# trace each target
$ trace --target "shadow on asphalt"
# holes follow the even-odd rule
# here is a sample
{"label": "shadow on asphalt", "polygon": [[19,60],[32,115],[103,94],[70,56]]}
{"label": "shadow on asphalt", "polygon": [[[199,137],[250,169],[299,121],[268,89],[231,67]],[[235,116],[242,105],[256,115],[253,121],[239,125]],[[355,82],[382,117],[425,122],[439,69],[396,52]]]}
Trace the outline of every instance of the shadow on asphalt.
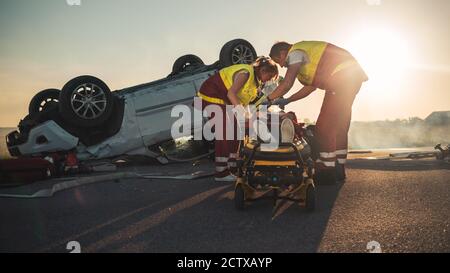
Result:
{"label": "shadow on asphalt", "polygon": [[279,202],[276,211],[273,208],[271,199],[252,203],[248,205],[245,211],[236,211],[233,202],[233,186],[214,187],[205,191],[186,198],[172,205],[155,212],[149,211],[143,214],[139,220],[119,229],[113,228],[111,232],[102,233],[102,237],[84,248],[85,252],[204,252],[316,252],[319,247],[335,202],[340,190],[340,185],[318,187],[317,195],[318,199],[317,210],[311,214],[291,202]]}
{"label": "shadow on asphalt", "polygon": [[[319,247],[335,202],[342,185],[325,186],[317,187],[317,207],[315,212],[310,213],[291,202],[280,201],[275,211],[271,200],[263,200],[249,204],[244,212],[235,210],[233,200],[233,185],[218,186],[208,182],[208,189],[184,196],[169,205],[156,206],[149,205],[128,212],[115,218],[74,235],[67,237],[40,250],[46,252],[61,251],[67,242],[73,240],[83,242],[82,252],[146,252],[159,253],[163,252],[176,253],[199,252],[203,253],[214,252],[255,252],[260,253],[279,252],[316,252]],[[189,184],[179,185],[180,192]]]}
{"label": "shadow on asphalt", "polygon": [[[315,212],[309,213],[296,204],[280,201],[274,210],[271,199],[250,203],[244,211],[236,211],[234,207],[232,185],[213,182],[212,177],[194,181],[150,180],[131,179],[116,183],[103,183],[62,192],[49,199],[26,200],[0,199],[2,206],[8,208],[0,213],[0,219],[9,219],[0,225],[1,251],[15,251],[22,252],[30,249],[40,252],[66,252],[66,244],[70,241],[79,241],[82,245],[82,252],[167,252],[172,253],[201,252],[253,252],[264,253],[275,252],[279,253],[318,252],[342,185],[324,186],[317,187],[317,207]],[[447,163],[429,160],[387,161],[351,160],[348,168],[357,169],[407,171],[448,169]],[[178,164],[174,169],[183,169]]]}

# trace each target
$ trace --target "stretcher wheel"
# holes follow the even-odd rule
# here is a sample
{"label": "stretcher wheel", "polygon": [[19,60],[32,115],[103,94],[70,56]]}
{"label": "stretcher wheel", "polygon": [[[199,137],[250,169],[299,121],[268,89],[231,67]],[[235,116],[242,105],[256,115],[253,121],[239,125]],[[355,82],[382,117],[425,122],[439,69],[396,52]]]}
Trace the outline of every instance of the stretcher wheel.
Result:
{"label": "stretcher wheel", "polygon": [[234,203],[235,201],[235,208],[238,210],[244,210],[245,206],[245,195],[244,190],[242,186],[237,186],[235,190]]}
{"label": "stretcher wheel", "polygon": [[272,193],[273,197],[272,202],[273,207],[277,207],[276,206],[278,202],[278,193],[276,189],[274,189]]}
{"label": "stretcher wheel", "polygon": [[311,186],[308,186],[306,194],[306,198],[305,207],[307,211],[311,212],[315,210],[316,202],[316,194],[315,187]]}

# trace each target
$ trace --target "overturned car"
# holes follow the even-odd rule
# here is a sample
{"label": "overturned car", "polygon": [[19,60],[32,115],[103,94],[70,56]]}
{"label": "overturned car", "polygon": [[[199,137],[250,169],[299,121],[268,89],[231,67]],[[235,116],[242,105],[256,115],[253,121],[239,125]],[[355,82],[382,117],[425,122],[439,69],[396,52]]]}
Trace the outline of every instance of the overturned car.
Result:
{"label": "overturned car", "polygon": [[[157,148],[158,144],[171,139],[171,127],[175,119],[171,115],[172,106],[184,104],[192,108],[193,99],[203,82],[221,68],[236,64],[249,64],[256,60],[257,56],[255,49],[247,40],[235,39],[225,44],[221,49],[219,61],[206,66],[201,59],[194,55],[185,55],[175,61],[172,72],[168,77],[155,81],[111,92],[106,83],[94,76],[79,76],[67,82],[62,89],[47,89],[36,94],[30,102],[28,116],[21,120],[17,131],[11,132],[6,138],[8,149],[11,155],[17,157],[23,156],[42,157],[53,154],[73,152],[80,161],[117,157],[123,155],[142,155],[155,158],[163,163],[167,161]],[[192,128],[192,130],[201,130],[201,128]]]}

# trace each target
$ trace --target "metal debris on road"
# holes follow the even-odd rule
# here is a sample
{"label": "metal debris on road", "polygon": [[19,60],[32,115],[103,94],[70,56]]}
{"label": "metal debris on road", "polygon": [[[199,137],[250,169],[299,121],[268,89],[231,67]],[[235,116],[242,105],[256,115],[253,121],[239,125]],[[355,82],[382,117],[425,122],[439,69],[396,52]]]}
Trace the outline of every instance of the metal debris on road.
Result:
{"label": "metal debris on road", "polygon": [[199,171],[189,174],[185,174],[177,175],[173,176],[156,174],[139,174],[139,177],[149,179],[162,179],[181,180],[193,180],[203,178],[210,177],[214,175],[214,172],[211,172]]}
{"label": "metal debris on road", "polygon": [[390,154],[389,156],[393,158],[397,158],[414,159],[427,158],[436,157],[437,153],[438,152],[408,152],[406,153],[400,153]]}

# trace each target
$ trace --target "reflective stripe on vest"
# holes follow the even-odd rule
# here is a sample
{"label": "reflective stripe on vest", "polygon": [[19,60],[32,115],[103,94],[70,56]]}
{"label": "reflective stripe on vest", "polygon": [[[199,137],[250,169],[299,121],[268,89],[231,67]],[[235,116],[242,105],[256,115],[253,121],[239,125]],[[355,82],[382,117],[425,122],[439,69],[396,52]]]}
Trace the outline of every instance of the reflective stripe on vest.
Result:
{"label": "reflective stripe on vest", "polygon": [[355,60],[350,60],[345,62],[344,62],[338,65],[334,70],[331,75],[333,75],[340,71],[350,67],[359,65],[359,63]]}
{"label": "reflective stripe on vest", "polygon": [[223,105],[226,105],[225,101],[221,99],[217,98],[210,97],[205,95],[200,92],[198,92],[197,95],[199,97],[203,100],[208,102],[211,103]]}
{"label": "reflective stripe on vest", "polygon": [[254,69],[252,65],[243,64],[234,65],[223,69],[219,72],[221,78],[228,91],[233,84],[234,80],[234,76],[238,71],[244,70],[249,73],[249,78],[242,88],[238,91],[237,96],[240,102],[245,106],[250,104],[257,96],[257,90],[258,88],[256,83]]}

